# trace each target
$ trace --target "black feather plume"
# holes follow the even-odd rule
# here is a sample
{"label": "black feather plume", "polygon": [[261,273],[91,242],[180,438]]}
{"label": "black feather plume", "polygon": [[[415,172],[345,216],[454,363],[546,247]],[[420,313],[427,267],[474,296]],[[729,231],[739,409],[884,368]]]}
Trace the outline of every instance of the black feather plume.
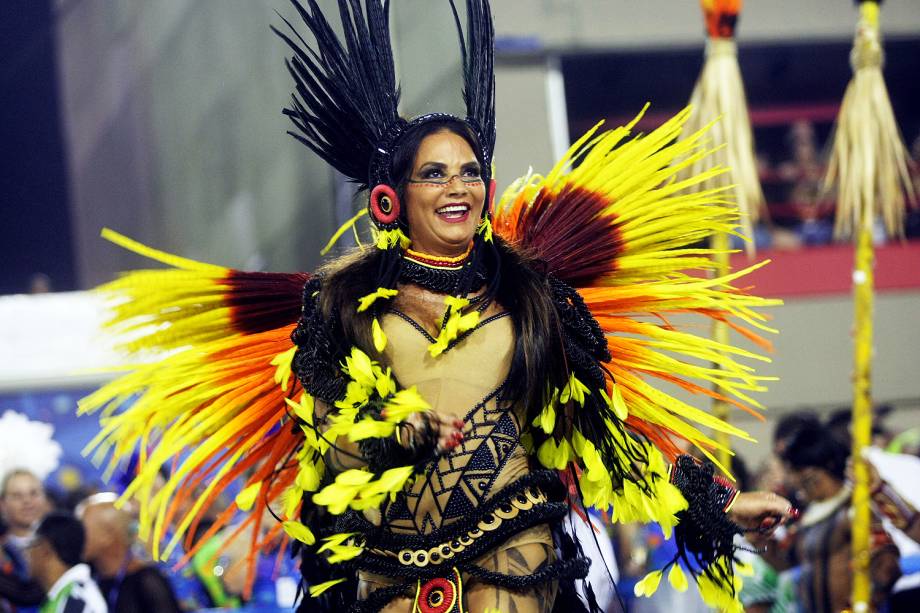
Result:
{"label": "black feather plume", "polygon": [[345,39],[340,40],[314,0],[290,0],[315,38],[313,46],[307,42],[287,19],[281,16],[290,33],[271,28],[294,52],[287,64],[296,86],[290,107],[283,110],[298,130],[288,132],[351,180],[364,187],[377,178],[369,176],[372,162],[382,146],[406,123],[398,115],[399,89],[396,81],[389,27],[389,0],[338,0],[339,11]]}
{"label": "black feather plume", "polygon": [[464,83],[463,96],[467,111],[467,119],[479,132],[481,143],[487,157],[486,162],[491,164],[495,141],[495,88],[494,65],[494,31],[489,0],[466,0],[467,15],[465,33],[454,0],[450,0],[460,39],[463,68],[463,79]]}

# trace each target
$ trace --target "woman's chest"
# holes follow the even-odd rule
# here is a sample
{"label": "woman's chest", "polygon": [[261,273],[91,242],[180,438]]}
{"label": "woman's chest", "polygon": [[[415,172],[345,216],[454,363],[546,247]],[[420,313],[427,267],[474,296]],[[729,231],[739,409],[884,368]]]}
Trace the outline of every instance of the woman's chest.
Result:
{"label": "woman's chest", "polygon": [[387,346],[384,352],[384,361],[392,370],[400,385],[405,388],[416,386],[421,395],[436,410],[445,411],[462,418],[472,409],[497,391],[507,379],[514,353],[514,326],[508,312],[498,312],[481,318],[476,327],[462,334],[442,353],[433,356],[429,349],[436,340],[414,316],[395,310],[384,315],[380,321],[387,339]]}

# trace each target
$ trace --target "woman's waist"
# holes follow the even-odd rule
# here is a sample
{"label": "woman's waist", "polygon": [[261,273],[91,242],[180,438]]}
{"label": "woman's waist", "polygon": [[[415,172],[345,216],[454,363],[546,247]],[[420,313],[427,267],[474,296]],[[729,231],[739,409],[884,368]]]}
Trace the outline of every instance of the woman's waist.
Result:
{"label": "woman's waist", "polygon": [[347,513],[337,527],[337,531],[357,533],[352,539],[353,544],[363,547],[364,551],[356,561],[358,567],[389,574],[411,572],[436,572],[443,564],[472,559],[493,548],[511,536],[536,525],[558,520],[569,511],[565,498],[565,489],[553,471],[539,471],[527,474],[508,484],[463,517],[444,525],[428,534],[409,533],[373,525],[359,513]]}

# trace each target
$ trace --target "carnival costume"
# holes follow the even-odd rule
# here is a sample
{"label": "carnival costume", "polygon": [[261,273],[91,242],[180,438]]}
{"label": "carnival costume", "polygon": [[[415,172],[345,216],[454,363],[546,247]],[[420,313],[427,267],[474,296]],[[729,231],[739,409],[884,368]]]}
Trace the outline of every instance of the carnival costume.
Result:
{"label": "carnival costume", "polygon": [[[518,593],[551,586],[550,603],[597,611],[591,592],[579,602],[572,585],[587,574],[588,561],[560,525],[571,508],[596,507],[616,521],[655,521],[676,535],[679,551],[668,572],[672,585],[686,589],[688,568],[710,604],[735,607],[740,582],[732,565],[732,537],[741,530],[725,516],[737,492],[706,466],[678,453],[674,438],[687,439],[712,460],[717,445],[700,427],[747,435],[654,387],[647,379],[657,379],[746,408],[764,380],[734,358],[760,356],[681,331],[666,319],[671,313],[691,313],[726,322],[757,342],[749,327],[767,329],[756,308],[770,303],[731,286],[744,272],[711,279],[685,272],[710,269],[709,249],[699,246],[713,231],[734,232],[739,217],[720,189],[684,192],[715,172],[678,182],[674,175],[706,154],[703,132],[678,140],[688,109],[644,137],[628,138],[635,123],[606,132],[597,126],[580,139],[548,174],[522,176],[493,207],[494,86],[491,17],[487,0],[466,0],[466,25],[451,1],[460,34],[467,118],[427,115],[410,121],[400,118],[386,2],[339,1],[345,40],[340,40],[313,0],[294,4],[316,42],[312,45],[290,28],[278,33],[294,52],[287,66],[297,86],[288,114],[296,128],[295,137],[368,192],[374,245],[324,274],[250,273],[204,264],[153,250],[109,231],[109,239],[173,268],[133,272],[102,288],[119,298],[111,326],[136,335],[127,348],[175,351],[122,377],[82,401],[82,411],[103,411],[102,431],[90,446],[114,463],[140,448],[140,472],[124,495],[141,500],[141,529],[159,556],[167,556],[219,494],[234,480],[245,479],[245,489],[198,542],[205,542],[240,512],[259,506],[239,527],[252,530],[252,554],[283,530],[302,551],[302,569],[309,591],[303,610],[379,610],[395,597],[415,598],[414,611],[464,611],[463,589],[473,581]],[[483,176],[463,179],[489,186],[487,205],[467,255],[442,259],[413,251],[391,163],[402,137],[420,125],[461,120],[477,138]],[[408,416],[433,409],[464,416],[463,442],[442,454],[406,429]],[[419,291],[442,295],[444,314],[434,335],[412,316]],[[328,458],[345,438],[360,445],[360,467],[333,471]],[[521,543],[540,553],[538,565],[487,562]],[[537,326],[547,331],[548,348],[527,354],[520,341]],[[267,506],[282,520],[267,536],[259,534],[260,511]],[[652,593],[664,568],[643,580],[638,591]],[[153,489],[161,467],[173,468],[165,487]],[[346,318],[366,331],[361,340],[349,337]],[[343,270],[361,281],[346,287],[336,283]],[[356,602],[359,575],[366,588]],[[732,397],[709,390],[713,382]]]}

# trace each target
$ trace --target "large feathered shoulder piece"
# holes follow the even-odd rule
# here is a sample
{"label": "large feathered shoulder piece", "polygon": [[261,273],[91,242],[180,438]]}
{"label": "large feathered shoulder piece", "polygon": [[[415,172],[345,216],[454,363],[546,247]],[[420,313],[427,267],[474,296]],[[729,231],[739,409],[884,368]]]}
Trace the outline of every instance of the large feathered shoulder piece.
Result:
{"label": "large feathered shoulder piece", "polygon": [[[663,449],[675,453],[672,434],[690,441],[715,462],[716,442],[698,427],[723,429],[742,437],[744,433],[652,387],[646,380],[653,377],[678,384],[686,390],[722,400],[749,411],[762,407],[747,393],[762,390],[765,379],[739,359],[770,361],[764,356],[733,346],[720,344],[672,325],[671,315],[694,314],[709,320],[722,320],[766,350],[770,345],[757,332],[773,332],[759,308],[780,303],[749,294],[732,283],[765,263],[716,279],[709,274],[714,267],[705,240],[716,231],[737,234],[738,213],[724,189],[688,192],[687,188],[725,170],[718,168],[683,181],[673,179],[680,170],[708,154],[703,130],[678,141],[688,108],[647,135],[628,139],[641,115],[628,125],[601,132],[598,125],[577,141],[562,160],[545,176],[531,174],[515,181],[496,205],[494,231],[510,243],[525,249],[542,259],[551,275],[577,291],[577,300],[568,304],[583,304],[603,332],[610,359],[593,349],[620,388],[630,410],[631,421]],[[709,389],[713,383],[730,395],[725,396]],[[589,346],[596,346],[596,339],[585,339]]]}
{"label": "large feathered shoulder piece", "polygon": [[679,173],[709,154],[703,130],[680,138],[691,110],[686,109],[647,135],[631,136],[641,115],[628,125],[601,132],[600,124],[581,137],[547,175],[531,174],[515,181],[498,202],[493,223],[496,234],[544,261],[561,322],[570,377],[567,386],[552,392],[549,404],[532,416],[533,449],[541,464],[568,472],[584,503],[612,513],[616,521],[658,521],[668,534],[676,525],[681,550],[697,558],[683,567],[692,569],[708,600],[723,604],[736,602],[738,584],[731,565],[733,526],[723,526],[720,533],[692,534],[688,527],[695,517],[701,530],[708,530],[705,518],[723,497],[723,489],[705,490],[693,496],[673,485],[713,483],[712,477],[683,477],[700,472],[688,466],[672,475],[664,460],[675,461],[679,453],[676,441],[686,440],[717,465],[718,442],[710,432],[719,431],[749,440],[747,433],[660,389],[662,382],[707,399],[717,399],[757,415],[760,406],[749,393],[763,390],[767,377],[756,375],[748,361],[769,361],[758,353],[711,340],[694,332],[709,326],[683,328],[674,321],[693,315],[708,321],[722,321],[764,349],[770,346],[759,334],[771,330],[759,309],[779,302],[751,295],[733,283],[758,266],[716,278],[707,239],[715,232],[737,233],[739,214],[724,188],[701,189],[697,186],[725,170],[718,168],[683,180]]}
{"label": "large feathered shoulder piece", "polygon": [[[135,472],[122,498],[140,500],[140,537],[151,544],[155,559],[190,559],[215,533],[233,523],[239,533],[251,530],[250,586],[259,550],[277,544],[283,525],[264,531],[261,519],[267,505],[281,508],[283,494],[292,490],[298,473],[296,464],[289,461],[303,445],[304,435],[293,424],[292,400],[304,395],[301,385],[290,369],[296,347],[290,339],[302,312],[302,294],[311,275],[240,271],[186,259],[147,247],[107,229],[102,235],[115,243],[168,267],[130,272],[96,290],[111,298],[109,332],[123,339],[125,353],[145,356],[148,362],[126,368],[121,376],[80,401],[80,413],[99,413],[101,430],[85,449],[100,463],[106,461],[109,474],[130,464]],[[218,516],[211,528],[192,539],[202,518],[210,514]],[[239,484],[244,487],[234,503],[220,499]],[[260,512],[240,516],[257,506]]]}

